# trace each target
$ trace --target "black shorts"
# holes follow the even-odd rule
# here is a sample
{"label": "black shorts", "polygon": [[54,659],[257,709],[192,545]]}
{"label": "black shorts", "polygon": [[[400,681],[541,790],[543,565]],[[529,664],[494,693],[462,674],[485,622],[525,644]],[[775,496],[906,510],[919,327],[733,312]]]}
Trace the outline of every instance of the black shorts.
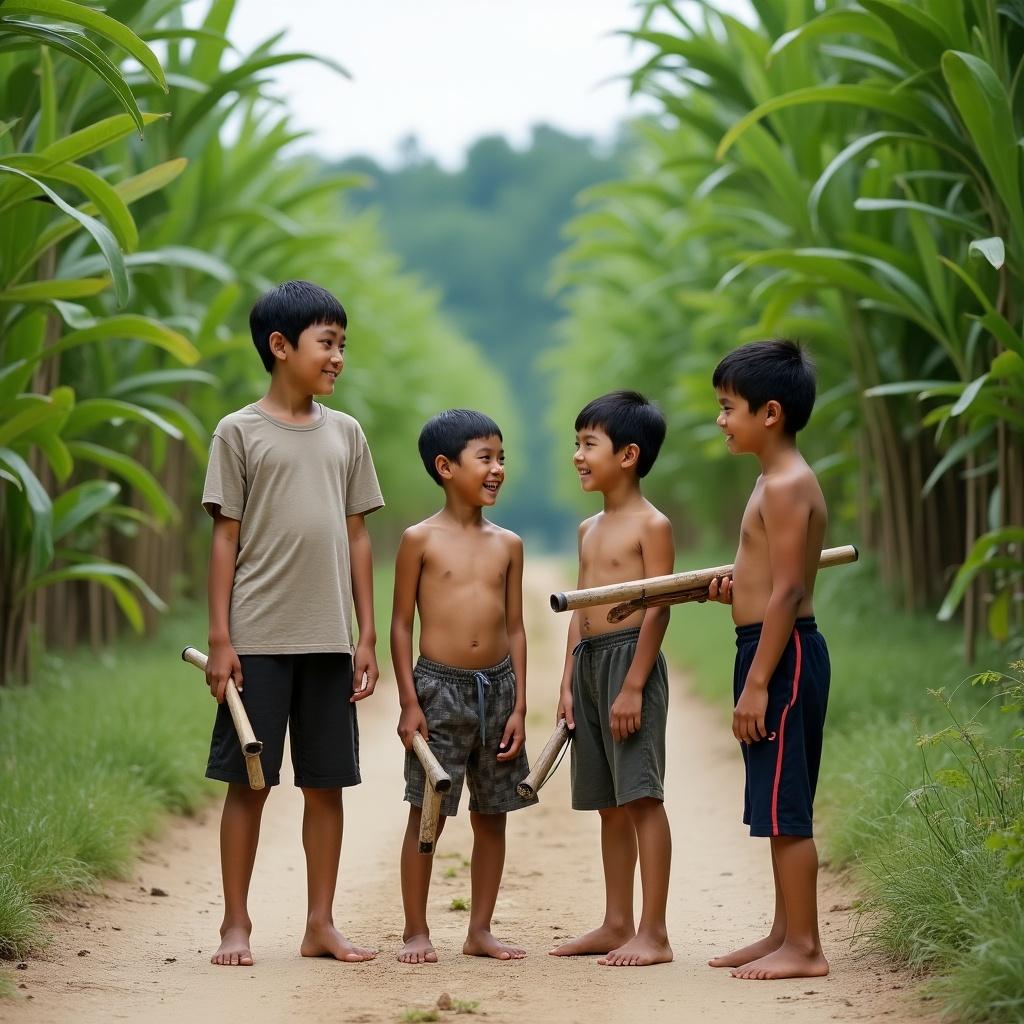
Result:
{"label": "black shorts", "polygon": [[[296,654],[240,655],[243,677],[242,701],[257,739],[263,742],[261,762],[267,786],[279,784],[286,729],[289,733],[295,785],[308,788],[331,788],[353,786],[360,783],[356,705],[350,702],[353,690],[352,657],[344,652]],[[244,759],[226,702],[218,706],[206,774],[208,778],[235,783],[248,783]]]}
{"label": "black shorts", "polygon": [[[765,723],[769,737],[753,744],[741,744],[746,774],[743,820],[753,836],[812,836],[813,803],[819,771],[830,678],[830,664],[826,644],[812,617],[797,618],[794,630],[769,683]],[[757,648],[762,626],[754,624],[737,627],[737,651],[734,673],[734,702],[738,701]]]}

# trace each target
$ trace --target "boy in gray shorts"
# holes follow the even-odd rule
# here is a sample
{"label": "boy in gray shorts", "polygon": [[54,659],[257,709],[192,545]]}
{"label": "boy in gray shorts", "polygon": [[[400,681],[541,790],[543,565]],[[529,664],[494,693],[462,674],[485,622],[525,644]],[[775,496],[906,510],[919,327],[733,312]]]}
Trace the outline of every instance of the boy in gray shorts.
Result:
{"label": "boy in gray shorts", "polygon": [[[600,965],[644,966],[673,960],[665,920],[672,842],[663,800],[668,692],[666,670],[660,647],[670,615],[667,606],[640,610],[615,627],[607,622],[608,605],[577,610],[571,618],[557,719],[564,718],[574,733],[572,748],[572,800],[574,809],[599,811],[606,890],[604,922],[597,928],[550,951],[559,956],[602,954]],[[583,490],[602,494],[604,510],[583,522],[578,530],[579,587],[594,587],[672,573],[674,557],[671,523],[641,495],[639,480],[652,468],[667,429],[660,411],[637,392],[618,391],[593,400],[577,416],[575,465]],[[633,904],[634,874],[639,859],[643,899],[639,928],[634,927]]]}
{"label": "boy in gray shorts", "polygon": [[[397,959],[410,965],[437,962],[425,914],[433,859],[417,852],[424,776],[410,746],[419,731],[453,780],[442,804],[438,836],[447,816],[456,814],[464,780],[468,779],[473,833],[471,915],[463,953],[505,960],[525,957],[524,949],[500,941],[489,931],[504,863],[506,812],[530,804],[516,795],[516,782],[530,772],[524,747],[526,642],[522,616],[523,543],[518,536],[485,520],[481,510],[494,505],[505,474],[501,431],[489,416],[460,408],[436,415],[422,428],[418,447],[427,472],[445,491],[445,505],[438,513],[404,531],[397,555],[390,645],[402,709],[397,731],[406,748],[406,799],[411,805],[400,865],[405,918],[404,945]],[[413,620],[418,609],[420,618],[419,659],[412,667]]]}

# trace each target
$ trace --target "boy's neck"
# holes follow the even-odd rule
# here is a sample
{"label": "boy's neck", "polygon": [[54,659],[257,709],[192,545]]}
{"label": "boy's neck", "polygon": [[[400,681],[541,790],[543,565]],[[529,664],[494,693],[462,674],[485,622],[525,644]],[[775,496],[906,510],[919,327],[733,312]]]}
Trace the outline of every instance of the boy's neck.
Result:
{"label": "boy's neck", "polygon": [[311,418],[315,410],[315,403],[312,395],[302,389],[296,388],[282,373],[274,371],[271,376],[269,387],[260,403],[268,412],[277,413],[291,419]]}
{"label": "boy's neck", "polygon": [[799,455],[795,436],[780,432],[768,434],[765,445],[755,453],[761,465],[762,474],[768,474],[790,460],[795,455]]}
{"label": "boy's neck", "polygon": [[477,525],[483,522],[483,510],[481,506],[468,503],[446,491],[445,504],[440,514],[460,526],[465,527]]}
{"label": "boy's neck", "polygon": [[639,479],[633,473],[624,473],[615,485],[609,489],[601,492],[603,500],[605,512],[614,512],[644,499],[640,489]]}

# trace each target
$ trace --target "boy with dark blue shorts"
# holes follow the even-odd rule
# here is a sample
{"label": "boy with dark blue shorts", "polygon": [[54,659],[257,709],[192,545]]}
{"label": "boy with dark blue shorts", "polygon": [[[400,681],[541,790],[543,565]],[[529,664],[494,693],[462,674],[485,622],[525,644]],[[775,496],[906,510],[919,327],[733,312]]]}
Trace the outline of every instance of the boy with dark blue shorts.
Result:
{"label": "boy with dark blue shorts", "polygon": [[818,862],[812,827],[813,799],[817,782],[830,678],[828,650],[814,620],[812,594],[827,525],[827,508],[816,477],[796,447],[796,434],[808,421],[815,398],[815,370],[804,352],[794,342],[779,340],[746,344],[723,359],[712,376],[721,409],[717,420],[732,454],[756,454],[762,468],[743,515],[733,576],[711,583],[709,598],[731,604],[738,639],[735,667],[733,732],[742,745],[746,777],[744,820],[752,835],[770,838],[775,887],[775,916],[768,936],[709,962],[712,967],[731,967],[734,977],[754,980],[822,976],[830,969],[821,948],[817,920],[816,887]]}
{"label": "boy with dark blue shorts", "polygon": [[[268,786],[278,785],[287,727],[296,782],[304,795],[303,844],[306,852],[309,904],[300,953],[354,962],[373,958],[375,952],[352,944],[333,925],[333,905],[342,837],[342,788],[360,783],[355,702],[372,694],[377,678],[372,591],[372,555],[363,517],[383,504],[368,445],[356,419],[315,402],[315,396],[332,394],[344,363],[347,316],[338,299],[322,288],[304,281],[288,281],[259,298],[249,317],[253,341],[271,380],[264,398],[220,420],[212,440],[202,504],[214,519],[209,576],[209,659],[206,678],[219,705],[206,775],[229,783],[220,828],[225,911],[214,965],[252,965],[247,898],[267,790],[252,791],[224,697],[228,679],[235,680],[255,732],[263,740],[262,764]],[[350,628],[353,608],[358,625],[357,643]]]}

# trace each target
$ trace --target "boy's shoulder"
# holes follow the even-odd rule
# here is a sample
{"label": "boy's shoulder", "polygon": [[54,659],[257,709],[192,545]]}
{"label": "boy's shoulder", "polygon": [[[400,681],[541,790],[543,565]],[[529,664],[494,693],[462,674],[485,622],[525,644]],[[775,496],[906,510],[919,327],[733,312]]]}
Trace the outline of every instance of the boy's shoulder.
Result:
{"label": "boy's shoulder", "polygon": [[[418,545],[423,545],[433,536],[442,534],[450,530],[440,512],[432,515],[417,523],[411,525],[404,530],[401,538],[403,543]],[[489,538],[494,538],[511,547],[520,549],[524,546],[521,538],[513,532],[485,519],[482,528],[483,534]],[[464,536],[459,542],[464,542]]]}

